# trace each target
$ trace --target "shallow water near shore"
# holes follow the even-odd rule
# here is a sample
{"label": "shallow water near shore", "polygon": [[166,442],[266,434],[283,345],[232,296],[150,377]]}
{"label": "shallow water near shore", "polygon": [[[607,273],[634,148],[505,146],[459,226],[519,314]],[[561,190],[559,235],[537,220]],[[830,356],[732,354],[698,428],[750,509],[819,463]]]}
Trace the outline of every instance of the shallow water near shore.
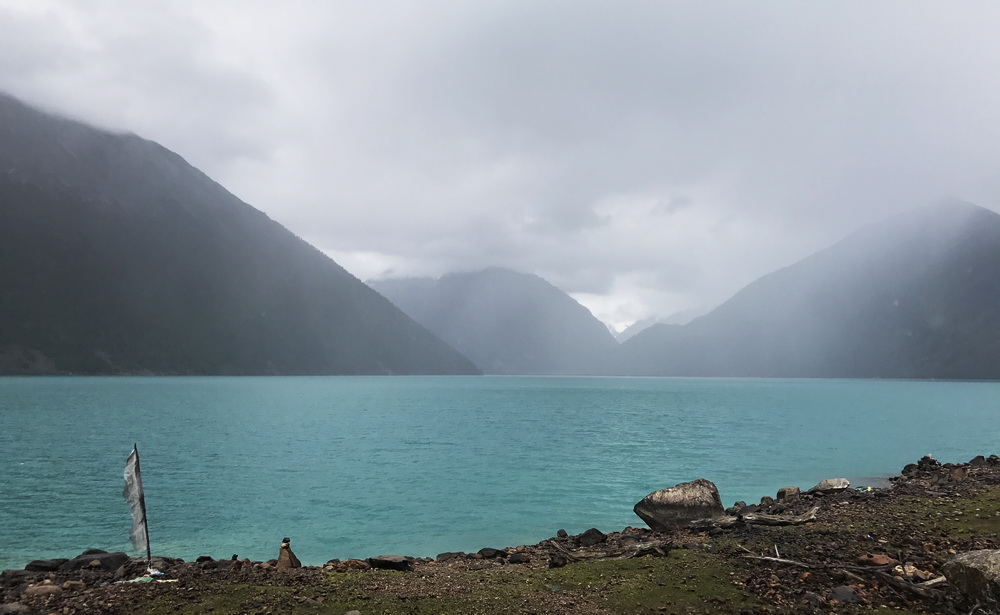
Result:
{"label": "shallow water near shore", "polygon": [[831,380],[450,377],[76,378],[0,378],[0,568],[21,567],[33,558],[72,557],[86,548],[132,551],[127,541],[128,508],[121,496],[123,465],[134,441],[140,448],[153,554],[193,559],[201,554],[271,559],[285,535],[304,564],[389,553],[429,556],[442,552],[539,542],[563,528],[574,534],[593,526],[609,531],[641,523],[630,508],[649,491],[704,476],[717,484],[726,506],[737,500],[754,501],[787,485],[811,486],[824,477],[845,476],[855,484],[872,484],[929,452],[943,462],[963,462],[978,454],[993,454],[1000,439],[1000,383]]}

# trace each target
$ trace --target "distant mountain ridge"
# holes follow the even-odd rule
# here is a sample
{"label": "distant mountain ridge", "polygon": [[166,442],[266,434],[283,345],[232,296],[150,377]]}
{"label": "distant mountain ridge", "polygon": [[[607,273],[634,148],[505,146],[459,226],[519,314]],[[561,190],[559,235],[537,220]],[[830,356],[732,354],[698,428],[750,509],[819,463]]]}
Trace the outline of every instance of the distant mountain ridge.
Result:
{"label": "distant mountain ridge", "polygon": [[387,297],[405,312],[471,359],[485,374],[537,374],[570,375],[606,374],[612,372],[617,344],[607,327],[568,295],[537,276],[499,268],[491,268],[482,271],[450,274],[437,279],[422,278],[370,281],[370,285]]}
{"label": "distant mountain ridge", "polygon": [[651,316],[633,323],[614,335],[617,341],[621,344],[641,332],[656,324],[677,325],[681,325],[686,324],[695,318],[705,314],[708,310],[700,309],[689,309],[671,314],[665,317]]}
{"label": "distant mountain ridge", "polygon": [[756,280],[712,311],[685,324],[653,324],[615,346],[608,330],[568,296],[537,277],[499,269],[445,276],[439,280],[415,279],[376,282],[372,285],[417,320],[467,355],[486,373],[630,375],[635,376],[682,376],[1000,379],[1000,214],[966,203],[953,201],[909,211],[860,230],[828,248]]}
{"label": "distant mountain ridge", "polygon": [[498,374],[1000,379],[1000,214],[966,203],[951,202],[908,212],[860,230],[829,248],[753,282],[711,312],[682,325],[654,324],[619,345],[605,326],[572,298],[537,276],[500,269],[430,278],[372,282],[409,317],[316,249],[243,202],[169,150],[134,135],[112,133],[36,110],[0,93],[0,374],[467,374],[484,372]]}
{"label": "distant mountain ridge", "polygon": [[35,110],[12,97],[0,93],[0,374],[22,373],[285,374],[478,374],[474,365],[316,249],[243,202],[169,150],[131,134],[115,134]]}
{"label": "distant mountain ridge", "polygon": [[966,203],[950,202],[903,214],[859,231],[831,247],[750,284],[712,312],[683,326],[654,325],[621,345],[622,372],[631,375],[1000,379],[1000,214]]}

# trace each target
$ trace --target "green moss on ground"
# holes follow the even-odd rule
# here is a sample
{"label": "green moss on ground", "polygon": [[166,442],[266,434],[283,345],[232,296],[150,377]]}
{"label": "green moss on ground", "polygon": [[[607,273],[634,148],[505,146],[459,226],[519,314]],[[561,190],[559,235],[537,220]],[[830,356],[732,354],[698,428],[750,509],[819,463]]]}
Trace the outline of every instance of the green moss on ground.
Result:
{"label": "green moss on ground", "polygon": [[[295,588],[265,585],[215,585],[196,590],[190,596],[165,596],[154,600],[140,612],[156,615],[221,615],[265,612],[339,614],[355,609],[367,615],[382,615],[543,613],[555,608],[565,612],[622,614],[676,612],[734,614],[755,604],[754,598],[733,585],[735,571],[723,557],[693,551],[673,550],[667,558],[647,558],[576,563],[563,568],[543,570],[512,566],[469,572],[440,569],[429,575],[380,571],[331,574],[320,585]],[[305,601],[322,596],[323,602]]]}
{"label": "green moss on ground", "polygon": [[896,506],[910,510],[917,523],[930,531],[945,532],[957,536],[965,536],[984,535],[996,537],[1000,536],[1000,488],[991,488],[973,496],[957,500],[940,498],[912,497],[902,499]]}
{"label": "green moss on ground", "polygon": [[[731,615],[768,609],[772,612],[795,613],[795,595],[808,590],[826,596],[830,588],[845,581],[835,580],[830,566],[818,565],[804,578],[800,570],[758,560],[748,567],[747,552],[769,555],[778,547],[781,557],[804,562],[855,564],[859,555],[872,551],[914,556],[920,565],[931,571],[945,561],[952,546],[990,544],[1000,539],[1000,486],[959,498],[929,495],[899,497],[890,502],[861,503],[834,515],[837,505],[816,522],[801,526],[749,529],[712,538],[713,553],[682,549],[671,550],[668,557],[609,560],[576,563],[559,569],[540,569],[508,564],[471,572],[460,566],[422,565],[412,572],[373,571],[321,574],[290,584],[276,580],[258,584],[211,583],[180,591],[166,591],[156,597],[143,598],[139,587],[135,609],[124,612],[155,615],[316,614],[342,615],[354,609],[366,615],[494,615],[514,613],[634,614],[651,613],[707,613]],[[840,605],[838,612],[907,614],[921,612],[880,607]],[[859,591],[873,593],[878,578],[866,576]],[[776,605],[769,597],[776,584],[787,590]],[[781,578],[767,581],[760,576],[773,574]]]}
{"label": "green moss on ground", "polygon": [[673,550],[667,558],[624,560],[607,560],[576,565],[549,571],[543,575],[557,586],[562,587],[571,592],[594,597],[600,606],[614,613],[660,612],[663,606],[669,612],[694,610],[721,613],[735,613],[754,604],[756,600],[733,585],[735,570],[723,559],[715,555],[685,550]]}

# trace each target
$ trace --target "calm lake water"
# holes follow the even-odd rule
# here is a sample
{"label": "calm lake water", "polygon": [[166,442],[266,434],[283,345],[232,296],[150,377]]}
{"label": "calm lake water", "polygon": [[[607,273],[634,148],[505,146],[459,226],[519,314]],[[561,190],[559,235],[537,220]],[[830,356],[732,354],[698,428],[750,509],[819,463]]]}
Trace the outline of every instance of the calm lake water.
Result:
{"label": "calm lake water", "polygon": [[72,557],[86,548],[127,551],[128,509],[121,495],[123,463],[134,442],[140,447],[153,553],[191,559],[203,554],[270,559],[285,535],[304,564],[389,553],[429,556],[442,552],[538,542],[562,527],[574,534],[593,526],[608,531],[642,523],[630,510],[647,492],[703,476],[717,484],[727,507],[736,500],[754,501],[788,484],[808,488],[822,478],[844,476],[857,485],[890,475],[927,453],[952,463],[1000,451],[1000,383],[814,380],[459,377],[127,378],[0,378],[0,568],[21,567],[33,558]]}

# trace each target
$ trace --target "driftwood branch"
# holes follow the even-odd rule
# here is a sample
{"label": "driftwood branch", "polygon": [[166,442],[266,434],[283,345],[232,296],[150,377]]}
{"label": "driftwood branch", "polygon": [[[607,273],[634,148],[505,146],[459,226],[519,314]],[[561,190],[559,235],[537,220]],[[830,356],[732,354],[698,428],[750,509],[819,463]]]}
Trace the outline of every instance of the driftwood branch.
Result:
{"label": "driftwood branch", "polygon": [[825,567],[822,565],[815,565],[782,558],[765,556],[745,555],[744,558],[767,561],[811,569],[819,567]]}
{"label": "driftwood branch", "polygon": [[846,565],[835,563],[810,563],[775,557],[765,556],[759,556],[750,554],[742,556],[745,558],[766,561],[799,567],[809,569],[833,569],[842,570],[847,574],[857,580],[863,580],[848,571],[856,571],[873,572],[896,579],[891,575],[887,575],[884,571],[892,568],[897,564],[890,564],[879,566],[860,566]]}
{"label": "driftwood branch", "polygon": [[774,526],[799,525],[815,520],[819,510],[818,506],[812,508],[801,515],[794,516],[790,515],[774,515],[751,513],[745,514],[740,517],[744,523],[751,524]]}
{"label": "driftwood branch", "polygon": [[621,559],[642,557],[648,555],[666,557],[669,551],[672,546],[672,542],[666,542],[661,541],[655,542],[640,543],[633,545],[623,554],[618,557]]}
{"label": "driftwood branch", "polygon": [[627,548],[611,552],[603,551],[597,552],[577,551],[571,551],[551,539],[548,544],[553,547],[572,562],[601,560],[606,559],[624,559],[642,557],[647,555],[666,557],[672,545],[670,541],[658,541],[634,544]]}
{"label": "driftwood branch", "polygon": [[691,521],[689,527],[695,530],[703,530],[719,528],[726,529],[745,524],[775,526],[800,525],[815,520],[820,507],[814,507],[800,515],[774,515],[759,513],[750,513],[734,516],[727,516]]}
{"label": "driftwood branch", "polygon": [[924,598],[933,599],[941,599],[944,595],[943,591],[927,588],[907,581],[903,579],[881,571],[877,571],[877,574],[889,585],[895,588],[905,590]]}
{"label": "driftwood branch", "polygon": [[548,544],[553,547],[558,551],[565,556],[571,561],[579,561],[579,558],[571,552],[563,547],[553,540],[549,540]]}

